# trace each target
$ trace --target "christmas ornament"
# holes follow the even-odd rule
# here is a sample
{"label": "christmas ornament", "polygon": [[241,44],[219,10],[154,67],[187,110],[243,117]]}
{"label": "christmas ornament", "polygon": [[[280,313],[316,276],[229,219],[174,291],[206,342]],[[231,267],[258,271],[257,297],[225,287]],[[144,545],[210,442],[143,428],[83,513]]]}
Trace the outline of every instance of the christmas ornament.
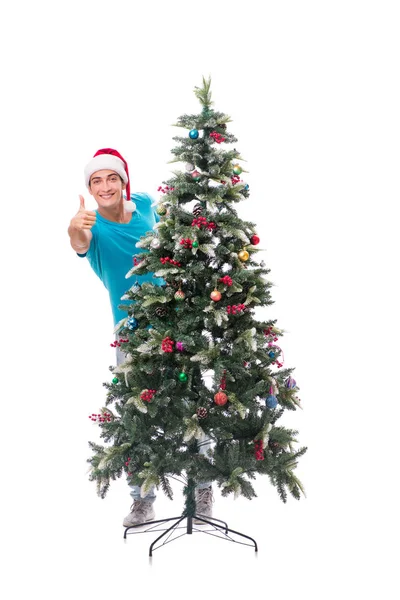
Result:
{"label": "christmas ornament", "polygon": [[243,249],[238,254],[239,259],[244,262],[246,262],[249,258],[249,253],[247,251]]}
{"label": "christmas ornament", "polygon": [[161,243],[158,237],[154,237],[150,244],[151,248],[156,249],[160,248]]}
{"label": "christmas ornament", "polygon": [[160,186],[158,187],[158,191],[160,191],[164,194],[166,194],[170,192],[174,191],[175,188],[167,186],[164,187]]}
{"label": "christmas ornament", "polygon": [[220,389],[223,390],[227,389],[226,388],[226,370],[225,370],[221,379],[220,385]]}
{"label": "christmas ornament", "polygon": [[194,240],[196,241],[193,241],[192,246],[194,248],[198,248],[199,244],[198,241]]}
{"label": "christmas ornament", "polygon": [[114,377],[112,380],[113,385],[114,384],[117,384],[119,381],[118,377]]}
{"label": "christmas ornament", "polygon": [[169,337],[167,337],[162,340],[161,347],[164,352],[173,352],[175,342]]}
{"label": "christmas ornament", "polygon": [[223,277],[218,280],[223,283],[223,284],[228,286],[232,286],[233,281],[231,277],[227,275]]}
{"label": "christmas ornament", "polygon": [[271,351],[268,352],[268,356],[272,359],[274,359],[276,355],[275,356],[275,352],[271,350]]}
{"label": "christmas ornament", "polygon": [[193,209],[193,211],[192,211],[195,216],[198,216],[202,214],[203,208],[201,204],[196,204]]}
{"label": "christmas ornament", "polygon": [[161,306],[155,309],[155,314],[159,317],[165,317],[167,314],[167,310],[165,307]]}
{"label": "christmas ornament", "polygon": [[255,440],[254,443],[254,453],[256,460],[264,460],[263,440]]}
{"label": "christmas ornament", "polygon": [[199,407],[196,411],[198,418],[202,419],[206,418],[208,414],[207,409],[203,407]]}
{"label": "christmas ornament", "polygon": [[217,143],[221,143],[226,140],[221,134],[214,131],[210,133],[210,137],[216,141]]}
{"label": "christmas ornament", "polygon": [[140,398],[144,401],[150,402],[156,392],[156,390],[152,389],[146,389],[142,391],[140,395]]}
{"label": "christmas ornament", "polygon": [[161,257],[159,261],[163,264],[169,263],[175,266],[181,267],[182,266],[179,262],[174,260],[169,257]]}
{"label": "christmas ornament", "polygon": [[280,448],[280,444],[279,443],[275,441],[269,440],[268,443],[269,448],[276,451],[277,450]]}
{"label": "christmas ornament", "polygon": [[188,380],[188,376],[185,372],[181,372],[178,377],[181,382],[186,382]]}
{"label": "christmas ornament", "polygon": [[231,179],[232,185],[235,185],[241,181],[240,176],[234,175],[230,177],[232,178]]}
{"label": "christmas ornament", "polygon": [[110,422],[112,421],[111,414],[105,412],[102,414],[97,414],[93,413],[88,417],[94,422],[102,423],[105,422]]}
{"label": "christmas ornament", "polygon": [[217,392],[214,396],[214,400],[217,405],[224,405],[227,403],[228,399],[227,395],[223,392]]}
{"label": "christmas ornament", "polygon": [[197,182],[198,181],[199,181],[201,177],[201,173],[198,171],[196,170],[191,173],[191,175],[193,180]]}
{"label": "christmas ornament", "polygon": [[238,305],[228,305],[226,310],[228,314],[236,314],[241,312],[245,310],[246,308],[245,304],[240,304]]}
{"label": "christmas ornament", "polygon": [[121,347],[121,344],[129,342],[129,339],[127,338],[120,338],[119,340],[115,340],[114,342],[110,344],[110,346],[115,348],[116,347]]}
{"label": "christmas ornament", "polygon": [[277,399],[273,394],[273,387],[271,386],[270,388],[269,395],[266,400],[266,405],[267,407],[272,409],[276,407],[278,403],[277,400]]}
{"label": "christmas ornament", "polygon": [[181,290],[179,290],[174,294],[174,298],[178,301],[183,301],[185,298],[185,293]]}
{"label": "christmas ornament", "polygon": [[191,249],[193,245],[193,243],[191,239],[189,238],[184,238],[180,240],[180,245],[181,245],[186,249]]}
{"label": "christmas ornament", "polygon": [[285,382],[285,387],[291,389],[295,388],[296,386],[296,381],[291,377],[289,377]]}
{"label": "christmas ornament", "polygon": [[192,129],[189,133],[189,137],[192,139],[197,139],[199,137],[199,133],[197,129]]}
{"label": "christmas ornament", "polygon": [[137,328],[138,327],[138,323],[137,319],[133,317],[129,317],[126,322],[126,327],[131,330],[133,330]]}
{"label": "christmas ornament", "polygon": [[161,216],[163,216],[167,214],[167,206],[164,204],[159,204],[156,209],[157,214]]}
{"label": "christmas ornament", "polygon": [[217,290],[213,290],[215,291],[211,292],[210,297],[212,300],[216,302],[221,300],[222,296],[222,294]]}
{"label": "christmas ornament", "polygon": [[175,346],[177,351],[184,351],[185,349],[184,345],[183,343],[178,341],[177,343],[176,341],[176,346]]}
{"label": "christmas ornament", "polygon": [[196,226],[200,228],[203,226],[207,226],[208,223],[206,218],[202,216],[198,216],[197,218],[193,219],[191,226]]}
{"label": "christmas ornament", "polygon": [[256,245],[259,244],[260,240],[260,239],[257,235],[253,235],[250,239],[250,241],[252,245]]}
{"label": "christmas ornament", "polygon": [[195,169],[195,165],[191,164],[193,163],[187,162],[185,165],[185,169],[190,172],[194,170]]}
{"label": "christmas ornament", "polygon": [[233,173],[236,175],[240,175],[242,172],[242,167],[241,169],[240,165],[236,164],[237,165],[234,165],[233,169]]}

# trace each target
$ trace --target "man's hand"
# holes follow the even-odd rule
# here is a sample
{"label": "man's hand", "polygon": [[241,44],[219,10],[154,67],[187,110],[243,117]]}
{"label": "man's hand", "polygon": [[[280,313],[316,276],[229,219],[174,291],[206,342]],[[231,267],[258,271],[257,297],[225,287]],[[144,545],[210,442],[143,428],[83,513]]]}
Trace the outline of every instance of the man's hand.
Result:
{"label": "man's hand", "polygon": [[80,206],[78,211],[71,221],[68,230],[69,235],[72,248],[79,254],[85,254],[89,249],[92,238],[92,234],[91,230],[96,221],[96,213],[93,211],[86,210],[83,196],[79,196],[80,200]]}
{"label": "man's hand", "polygon": [[85,202],[84,198],[80,194],[80,206],[78,211],[75,216],[71,219],[70,227],[76,231],[89,230],[92,228],[96,221],[96,215],[95,211],[86,210],[85,206]]}

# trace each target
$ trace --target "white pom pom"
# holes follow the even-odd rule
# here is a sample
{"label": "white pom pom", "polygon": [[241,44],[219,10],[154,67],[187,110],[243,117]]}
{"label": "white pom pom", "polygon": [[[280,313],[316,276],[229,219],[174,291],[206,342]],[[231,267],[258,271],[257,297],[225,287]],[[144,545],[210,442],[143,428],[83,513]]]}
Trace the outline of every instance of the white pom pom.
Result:
{"label": "white pom pom", "polygon": [[124,204],[125,209],[127,212],[131,212],[133,213],[136,209],[136,204],[132,201],[125,201]]}

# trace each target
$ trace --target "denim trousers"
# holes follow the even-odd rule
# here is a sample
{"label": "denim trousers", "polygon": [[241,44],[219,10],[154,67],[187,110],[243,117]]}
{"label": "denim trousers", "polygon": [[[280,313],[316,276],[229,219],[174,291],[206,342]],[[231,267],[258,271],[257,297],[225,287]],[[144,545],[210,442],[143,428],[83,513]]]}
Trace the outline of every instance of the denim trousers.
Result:
{"label": "denim trousers", "polygon": [[[143,498],[141,497],[140,490],[140,486],[130,485],[130,494],[133,500],[139,500],[141,499],[151,503],[155,501],[156,497],[154,485],[150,489],[147,495]],[[198,452],[205,455],[211,446],[211,440],[204,436],[199,440],[200,447]],[[126,356],[117,345],[116,352],[116,358],[117,366],[120,366],[126,360]],[[207,488],[211,486],[211,482],[201,482],[196,485],[196,489],[202,489]]]}

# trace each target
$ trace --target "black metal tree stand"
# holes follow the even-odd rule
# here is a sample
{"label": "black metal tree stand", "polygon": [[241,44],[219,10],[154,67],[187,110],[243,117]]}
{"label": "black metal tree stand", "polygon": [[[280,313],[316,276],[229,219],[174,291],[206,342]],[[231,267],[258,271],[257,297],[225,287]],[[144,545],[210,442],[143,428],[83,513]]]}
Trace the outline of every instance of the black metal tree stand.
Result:
{"label": "black metal tree stand", "polygon": [[[187,534],[191,535],[194,532],[206,533],[215,537],[243,545],[254,546],[255,552],[258,551],[257,543],[253,538],[229,528],[226,522],[210,517],[205,518],[201,515],[196,514],[195,489],[195,483],[193,479],[189,479],[183,493],[186,495],[185,509],[182,515],[178,517],[174,517],[147,522],[143,524],[131,526],[126,528],[124,534],[125,541],[129,531],[140,529],[140,531],[132,531],[131,534],[154,532],[164,532],[154,540],[149,548],[149,555],[151,558],[153,550],[157,549]],[[213,529],[200,529],[195,526],[194,519],[202,525],[209,525]],[[171,526],[166,529],[158,529],[158,526],[172,521],[174,522]],[[250,540],[252,544],[234,539],[231,534]],[[181,524],[186,520],[186,526]],[[181,529],[186,530],[180,534]],[[159,542],[158,546],[155,545]]]}

